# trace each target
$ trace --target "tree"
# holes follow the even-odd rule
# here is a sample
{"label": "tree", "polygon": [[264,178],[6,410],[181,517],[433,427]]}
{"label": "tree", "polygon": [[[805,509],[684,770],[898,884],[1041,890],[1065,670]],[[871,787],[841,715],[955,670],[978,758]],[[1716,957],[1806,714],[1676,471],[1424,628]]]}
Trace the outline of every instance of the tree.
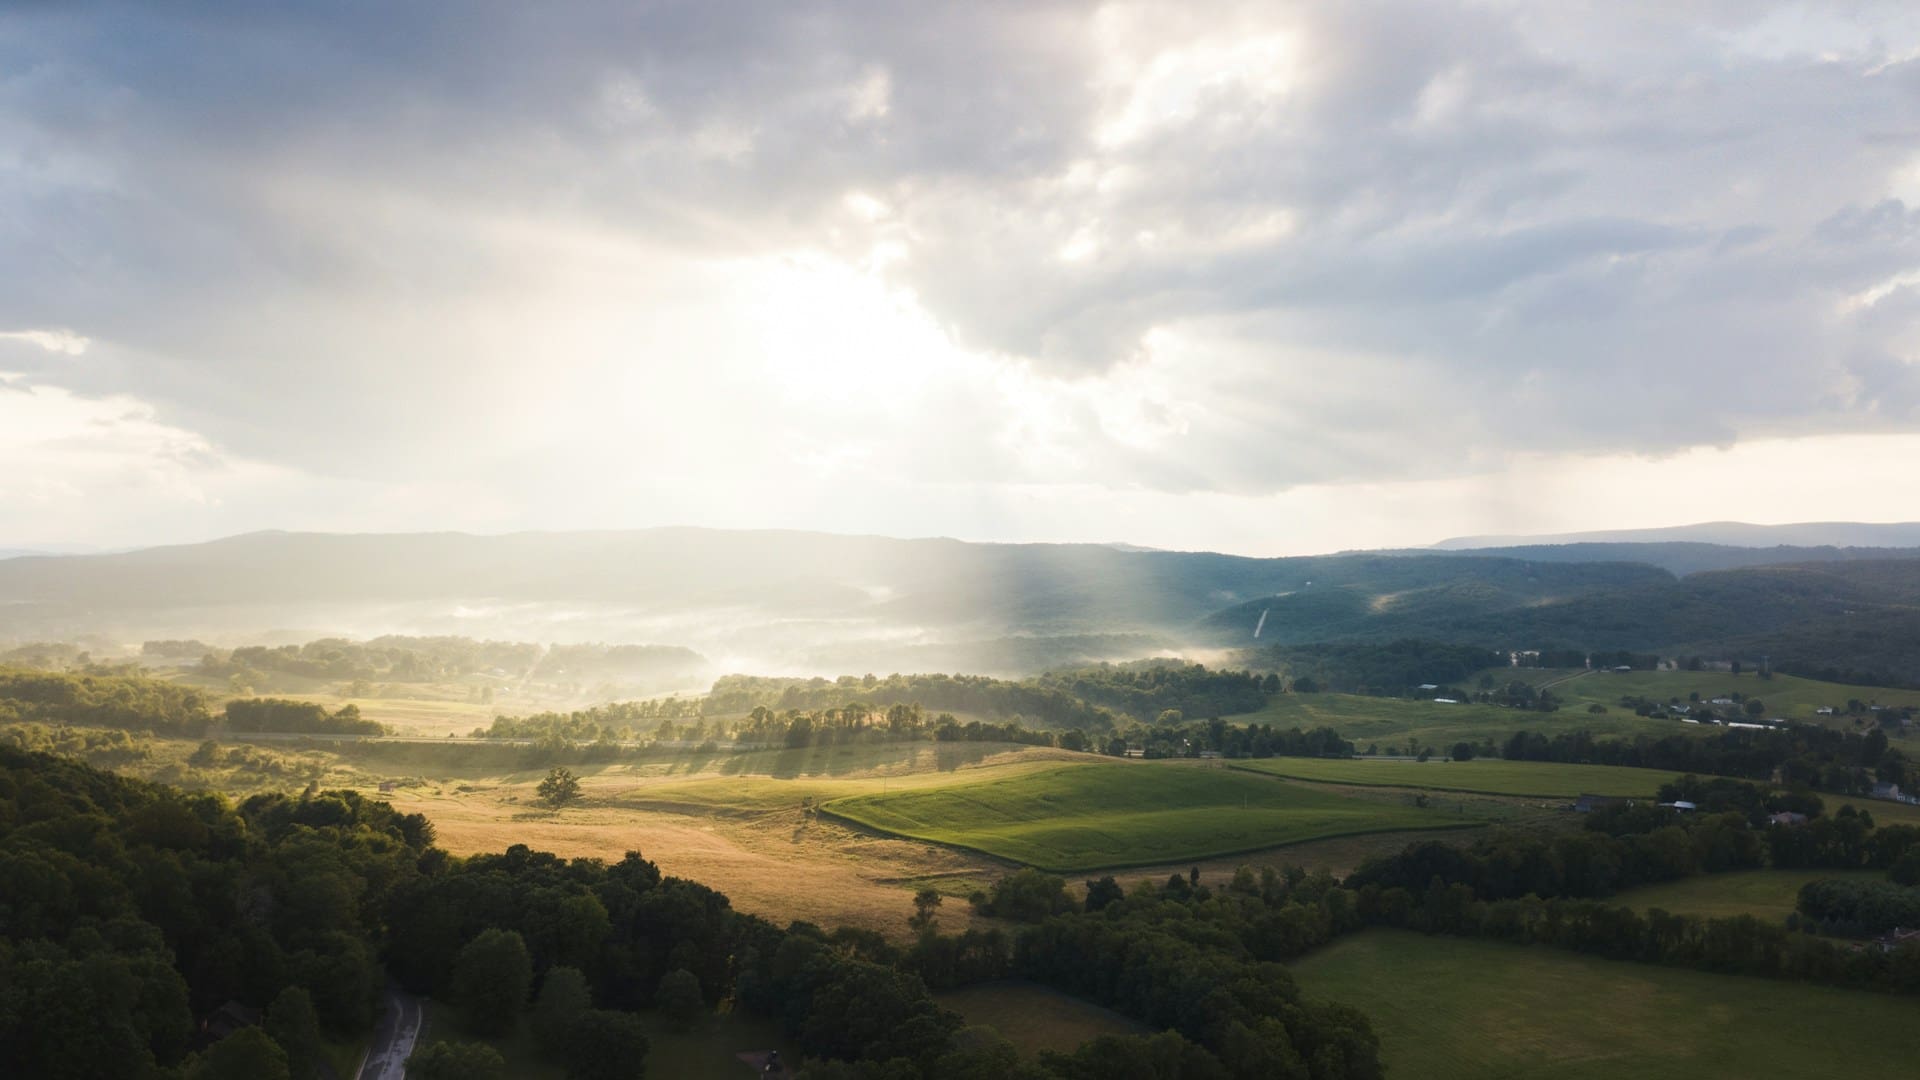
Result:
{"label": "tree", "polygon": [[1086,910],[1091,912],[1100,910],[1112,903],[1124,899],[1124,890],[1114,877],[1110,875],[1096,881],[1086,882],[1087,894],[1085,904]]}
{"label": "tree", "polygon": [[655,993],[655,1003],[676,1031],[689,1031],[706,1008],[699,979],[691,972],[683,968],[669,972],[661,978]]}
{"label": "tree", "polygon": [[483,931],[461,949],[454,962],[450,987],[452,1001],[461,1011],[464,1023],[471,1034],[483,1036],[500,1034],[510,1029],[525,1005],[532,976],[531,961],[523,939],[518,932],[490,928]]}
{"label": "tree", "polygon": [[591,1008],[591,994],[584,974],[577,967],[555,966],[548,970],[530,1014],[531,1026],[535,1040],[544,1055],[557,1058],[563,1051],[567,1034],[573,1022]]}
{"label": "tree", "polygon": [[187,1073],[189,1080],[290,1080],[287,1054],[268,1034],[257,1027],[246,1027],[219,1041],[199,1056]]}
{"label": "tree", "polygon": [[506,1080],[506,1064],[499,1052],[483,1044],[439,1041],[411,1055],[405,1063],[406,1080]]}
{"label": "tree", "polygon": [[537,787],[537,794],[541,799],[549,804],[557,807],[580,797],[580,785],[576,776],[566,766],[553,766]]}
{"label": "tree", "polygon": [[633,1014],[609,1010],[589,1010],[581,1015],[569,1028],[563,1059],[570,1080],[627,1080],[644,1074],[644,1061],[650,1046],[641,1021]]}
{"label": "tree", "polygon": [[1456,761],[1470,761],[1476,756],[1476,750],[1472,742],[1462,741],[1455,744],[1451,752],[1451,757]]}
{"label": "tree", "polygon": [[1767,710],[1762,700],[1757,698],[1747,700],[1744,706],[1744,710],[1748,716],[1759,717]]}
{"label": "tree", "polygon": [[929,886],[918,891],[914,898],[915,914],[909,917],[909,926],[919,932],[925,933],[934,930],[938,920],[938,910],[944,900],[941,894]]}
{"label": "tree", "polygon": [[277,995],[270,1004],[263,1022],[264,1029],[286,1053],[290,1075],[297,1080],[310,1080],[317,1072],[323,1057],[323,1048],[318,1019],[311,996],[304,987],[288,986]]}

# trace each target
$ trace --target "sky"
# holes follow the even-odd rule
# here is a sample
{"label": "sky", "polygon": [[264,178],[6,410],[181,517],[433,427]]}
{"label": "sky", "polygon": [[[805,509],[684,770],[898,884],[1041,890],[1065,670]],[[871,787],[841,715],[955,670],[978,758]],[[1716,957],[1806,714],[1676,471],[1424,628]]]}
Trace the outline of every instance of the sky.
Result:
{"label": "sky", "polygon": [[1452,535],[1646,527],[1690,521],[1920,520],[1920,43],[1920,9],[1910,3],[1057,3],[227,4],[13,3],[0,8],[0,547],[180,543],[258,529],[503,531],[691,524],[1001,540],[1110,541],[1266,555],[1430,543]]}

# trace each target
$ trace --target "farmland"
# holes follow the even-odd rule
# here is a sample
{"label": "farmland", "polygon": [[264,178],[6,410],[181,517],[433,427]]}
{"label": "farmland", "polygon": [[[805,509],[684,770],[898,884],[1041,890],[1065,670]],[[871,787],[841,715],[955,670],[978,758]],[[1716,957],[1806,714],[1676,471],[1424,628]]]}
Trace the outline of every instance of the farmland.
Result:
{"label": "farmland", "polygon": [[1462,761],[1354,758],[1350,759],[1274,758],[1234,763],[1235,768],[1302,780],[1347,784],[1569,799],[1583,793],[1623,796],[1648,796],[1678,775],[1655,770],[1596,765],[1576,765],[1491,759]]}
{"label": "farmland", "polygon": [[1294,694],[1275,695],[1261,711],[1229,717],[1232,722],[1273,724],[1283,728],[1329,726],[1362,749],[1376,743],[1382,752],[1396,751],[1411,738],[1426,746],[1445,747],[1459,741],[1503,740],[1522,728],[1551,736],[1563,732],[1590,731],[1599,736],[1673,733],[1683,725],[1639,717],[1629,711],[1611,707],[1606,714],[1590,714],[1583,709],[1564,708],[1555,712],[1526,711],[1475,703],[1444,704],[1433,701],[1332,693]]}
{"label": "farmland", "polygon": [[1630,1076],[1645,1080],[1741,1080],[1756,1076],[1830,1076],[1841,1061],[1850,1075],[1908,1075],[1920,1047],[1910,999],[1808,985],[1693,972],[1501,943],[1373,930],[1338,941],[1291,966],[1306,993],[1358,1007],[1370,1016],[1390,1075],[1443,1079],[1496,1076],[1513,1080],[1580,1080]]}
{"label": "farmland", "polygon": [[1885,875],[1877,871],[1821,869],[1764,869],[1700,875],[1631,890],[1616,896],[1612,902],[1645,910],[1660,908],[1672,913],[1711,917],[1721,917],[1748,914],[1774,923],[1794,912],[1800,888],[1810,881],[1835,878],[1884,879]]}
{"label": "farmland", "polygon": [[1034,983],[1015,980],[1004,980],[965,987],[936,995],[940,1004],[961,1014],[969,1025],[986,1025],[995,1029],[1026,1056],[1045,1050],[1069,1052],[1083,1042],[1102,1036],[1145,1032],[1145,1027],[1115,1012]]}
{"label": "farmland", "polygon": [[[1695,693],[1703,701],[1736,693],[1763,701],[1766,716],[1854,730],[1856,718],[1844,714],[1849,699],[1892,707],[1920,707],[1920,691],[1831,683],[1782,674],[1763,679],[1751,672],[1736,675],[1723,671],[1683,671],[1583,672],[1577,670],[1517,669],[1515,676],[1536,685],[1549,684],[1569,705],[1561,711],[1584,715],[1584,706],[1593,702],[1615,708],[1624,695],[1665,702],[1676,697],[1684,703]],[[1837,709],[1837,715],[1821,716],[1816,711],[1823,706]],[[1861,717],[1864,723],[1872,718],[1870,711]],[[1670,730],[1671,722],[1660,722]]]}
{"label": "farmland", "polygon": [[847,797],[826,804],[832,814],[882,832],[974,850],[1051,871],[1066,872],[1156,863],[1255,850],[1328,837],[1384,831],[1457,828],[1475,823],[1460,815],[1388,800],[1365,800],[1233,770],[1154,763],[1088,763],[926,789]]}

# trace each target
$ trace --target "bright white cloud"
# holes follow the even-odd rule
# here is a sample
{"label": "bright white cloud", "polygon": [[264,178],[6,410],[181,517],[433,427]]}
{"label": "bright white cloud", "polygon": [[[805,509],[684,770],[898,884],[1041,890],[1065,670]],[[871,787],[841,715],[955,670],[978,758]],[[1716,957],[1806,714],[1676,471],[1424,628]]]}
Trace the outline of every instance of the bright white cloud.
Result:
{"label": "bright white cloud", "polygon": [[[154,7],[103,14],[46,8],[1,18],[0,130],[0,327],[6,421],[69,433],[8,448],[37,464],[35,538],[131,543],[170,505],[190,535],[273,525],[508,528],[706,522],[1015,538],[1052,535],[1298,551],[1271,528],[1324,543],[1410,542],[1428,534],[1603,526],[1656,505],[1674,518],[1760,516],[1728,482],[1672,506],[1650,496],[1649,472],[1682,476],[1705,447],[1872,447],[1804,440],[1838,430],[1898,440],[1920,430],[1920,155],[1911,133],[1920,24],[1903,5],[1708,5],[1625,13],[1603,6],[1472,4],[934,5],[892,15],[834,4],[770,4],[750,18],[585,3],[554,19],[506,2],[226,22]],[[1824,517],[1920,516],[1920,505],[1809,479],[1804,512]]]}

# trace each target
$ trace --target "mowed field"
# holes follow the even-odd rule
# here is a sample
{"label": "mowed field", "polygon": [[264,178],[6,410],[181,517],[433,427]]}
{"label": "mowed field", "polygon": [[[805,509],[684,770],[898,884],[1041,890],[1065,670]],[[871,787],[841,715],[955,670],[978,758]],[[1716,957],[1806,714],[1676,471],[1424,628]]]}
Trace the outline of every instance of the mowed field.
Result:
{"label": "mowed field", "polygon": [[1375,832],[1462,827],[1476,822],[1457,813],[1393,802],[1361,799],[1237,770],[1170,762],[1073,764],[928,788],[841,798],[825,804],[829,813],[882,832],[969,849],[1050,871],[1073,872],[1204,858],[1328,837]]}
{"label": "mowed field", "polygon": [[1444,704],[1427,701],[1331,693],[1275,695],[1264,709],[1226,718],[1233,723],[1264,723],[1286,728],[1330,727],[1364,751],[1372,743],[1383,753],[1400,752],[1411,737],[1422,745],[1444,749],[1462,740],[1477,743],[1488,737],[1499,743],[1521,729],[1551,735],[1585,730],[1601,736],[1672,733],[1677,730],[1698,731],[1695,726],[1639,717],[1630,711],[1611,706],[1607,714],[1590,714],[1583,708],[1563,708],[1555,712],[1535,712],[1474,703]]}
{"label": "mowed field", "polygon": [[1820,869],[1757,869],[1705,875],[1629,890],[1614,897],[1612,902],[1644,910],[1658,908],[1674,913],[1713,918],[1749,914],[1770,922],[1780,922],[1795,911],[1800,888],[1810,881],[1835,878],[1886,880],[1881,871]]}
{"label": "mowed field", "polygon": [[[1920,691],[1832,683],[1780,674],[1766,680],[1751,672],[1736,676],[1728,672],[1638,671],[1623,673],[1544,669],[1514,669],[1514,676],[1535,685],[1553,683],[1551,689],[1569,703],[1562,711],[1585,712],[1569,706],[1597,703],[1616,708],[1622,696],[1635,696],[1663,702],[1676,697],[1685,702],[1696,692],[1703,701],[1736,693],[1763,700],[1766,716],[1855,730],[1854,717],[1842,714],[1849,699],[1886,706],[1920,707]],[[1816,714],[1821,706],[1843,711],[1830,717]],[[1863,716],[1870,723],[1871,712]]]}
{"label": "mowed field", "polygon": [[1273,758],[1233,762],[1233,768],[1298,779],[1334,783],[1569,799],[1584,793],[1618,796],[1652,796],[1661,785],[1675,779],[1679,774],[1636,768],[1481,759],[1461,761],[1352,758],[1348,759]]}
{"label": "mowed field", "polygon": [[1034,983],[1017,980],[1005,980],[979,984],[936,994],[939,1005],[960,1013],[968,1025],[987,1025],[996,1030],[1029,1058],[1046,1049],[1069,1053],[1085,1042],[1101,1036],[1148,1033],[1148,1028],[1116,1012]]}
{"label": "mowed field", "polygon": [[1910,998],[1597,959],[1558,950],[1372,929],[1343,939],[1290,966],[1301,986],[1311,996],[1351,1004],[1370,1016],[1390,1076],[1441,1079],[1498,1077],[1507,1080],[1746,1080],[1757,1077],[1913,1076],[1920,1057],[1920,1027]]}

